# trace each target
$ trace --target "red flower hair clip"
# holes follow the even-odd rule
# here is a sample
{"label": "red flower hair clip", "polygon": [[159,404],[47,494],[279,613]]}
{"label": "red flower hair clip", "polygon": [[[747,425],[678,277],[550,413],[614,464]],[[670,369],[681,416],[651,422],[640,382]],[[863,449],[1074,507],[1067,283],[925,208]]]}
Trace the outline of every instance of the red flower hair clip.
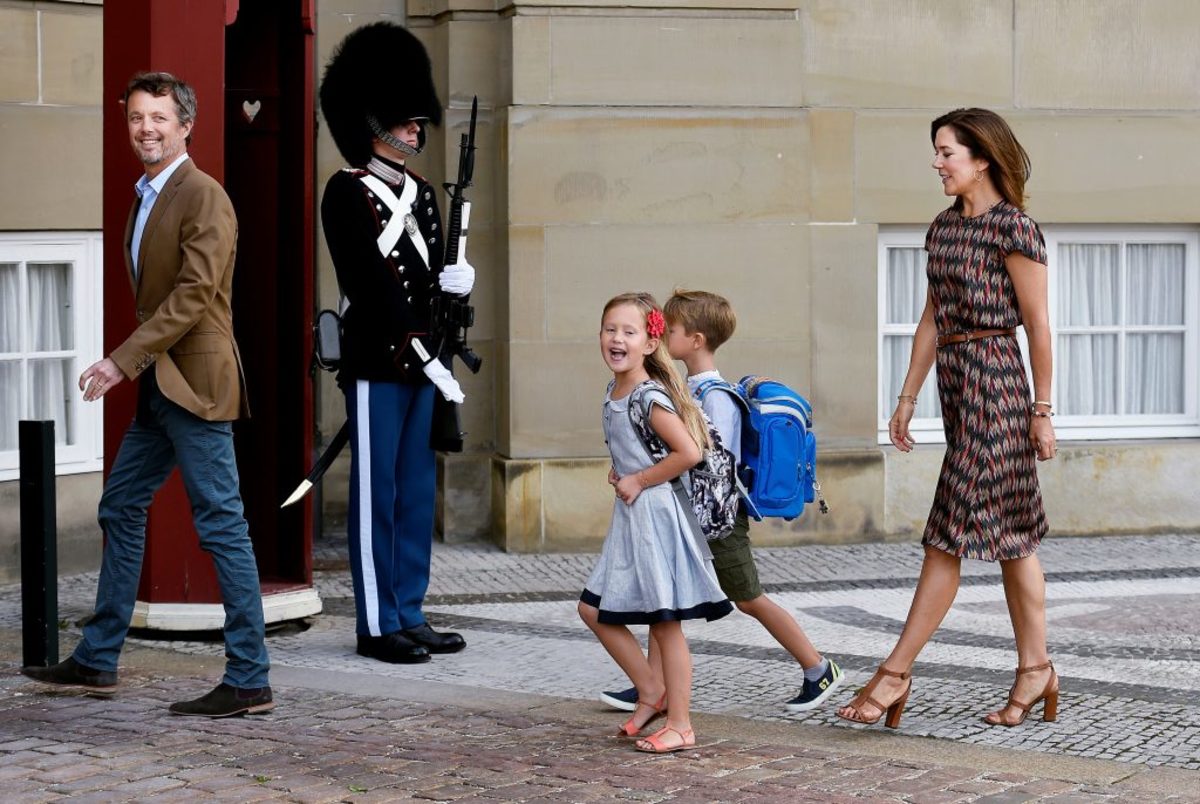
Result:
{"label": "red flower hair clip", "polygon": [[659,309],[656,308],[651,310],[647,317],[647,332],[650,337],[655,338],[660,338],[665,331],[666,326],[663,314]]}

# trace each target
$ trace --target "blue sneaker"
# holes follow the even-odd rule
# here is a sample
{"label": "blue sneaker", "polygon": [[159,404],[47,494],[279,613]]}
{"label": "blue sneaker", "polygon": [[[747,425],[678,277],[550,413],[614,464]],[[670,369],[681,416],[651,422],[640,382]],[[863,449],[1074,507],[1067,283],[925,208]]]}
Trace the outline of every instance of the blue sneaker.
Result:
{"label": "blue sneaker", "polygon": [[810,710],[818,706],[826,700],[842,683],[844,676],[838,665],[830,658],[829,665],[824,675],[816,681],[805,680],[801,691],[796,697],[786,703],[786,707],[789,712],[802,712]]}
{"label": "blue sneaker", "polygon": [[631,712],[635,711],[638,700],[638,694],[635,686],[626,690],[618,692],[602,692],[600,700],[607,705],[615,709]]}

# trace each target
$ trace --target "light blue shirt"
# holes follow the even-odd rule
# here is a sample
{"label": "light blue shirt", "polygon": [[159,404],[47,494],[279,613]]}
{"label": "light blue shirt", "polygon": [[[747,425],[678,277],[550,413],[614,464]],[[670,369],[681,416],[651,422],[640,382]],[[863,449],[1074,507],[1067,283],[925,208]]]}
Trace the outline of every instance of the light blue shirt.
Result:
{"label": "light blue shirt", "polygon": [[189,158],[186,150],[152,180],[144,174],[135,185],[135,191],[141,200],[138,212],[135,219],[131,242],[132,269],[135,281],[137,280],[140,245],[146,223],[159,194],[173,173],[183,161]]}
{"label": "light blue shirt", "polygon": [[[708,393],[701,404],[703,410],[717,430],[725,447],[732,453],[736,460],[740,462],[741,434],[743,412],[738,403],[731,398],[730,394],[723,391],[713,390]],[[690,390],[694,393],[703,382],[709,379],[723,379],[717,370],[711,370],[687,377],[687,382]]]}

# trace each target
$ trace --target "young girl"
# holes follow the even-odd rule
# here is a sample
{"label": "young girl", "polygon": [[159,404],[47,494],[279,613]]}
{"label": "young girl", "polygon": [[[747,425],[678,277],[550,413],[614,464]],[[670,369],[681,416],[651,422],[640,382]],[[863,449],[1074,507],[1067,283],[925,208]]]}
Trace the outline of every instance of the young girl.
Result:
{"label": "young girl", "polygon": [[[696,533],[669,483],[695,465],[708,445],[707,429],[701,413],[675,372],[662,337],[665,325],[662,312],[650,294],[634,293],[614,297],[604,308],[600,341],[602,357],[614,374],[603,409],[604,433],[613,459],[609,479],[616,492],[612,521],[599,560],[581,595],[578,613],[637,688],[639,704],[617,734],[634,738],[653,721],[666,716],[665,727],[635,744],[638,750],[662,754],[696,747],[689,716],[692,661],[680,621],[687,619],[720,619],[732,610],[711,569],[711,555],[702,534]],[[655,464],[634,429],[628,410],[631,392],[647,379],[655,381],[639,396],[653,429],[671,452]],[[663,678],[658,680],[628,625],[647,623],[662,652]]]}

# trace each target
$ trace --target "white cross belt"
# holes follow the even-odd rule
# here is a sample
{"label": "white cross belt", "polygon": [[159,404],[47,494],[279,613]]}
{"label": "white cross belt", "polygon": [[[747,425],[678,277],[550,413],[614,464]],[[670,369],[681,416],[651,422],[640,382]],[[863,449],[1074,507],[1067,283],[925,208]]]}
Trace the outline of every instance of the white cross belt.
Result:
{"label": "white cross belt", "polygon": [[416,182],[410,179],[404,182],[399,199],[390,188],[375,175],[367,174],[360,179],[388,208],[391,214],[390,219],[377,239],[377,245],[382,256],[387,257],[393,251],[401,236],[407,234],[427,268],[429,267],[428,249],[421,235],[415,219],[410,211],[417,194]]}

